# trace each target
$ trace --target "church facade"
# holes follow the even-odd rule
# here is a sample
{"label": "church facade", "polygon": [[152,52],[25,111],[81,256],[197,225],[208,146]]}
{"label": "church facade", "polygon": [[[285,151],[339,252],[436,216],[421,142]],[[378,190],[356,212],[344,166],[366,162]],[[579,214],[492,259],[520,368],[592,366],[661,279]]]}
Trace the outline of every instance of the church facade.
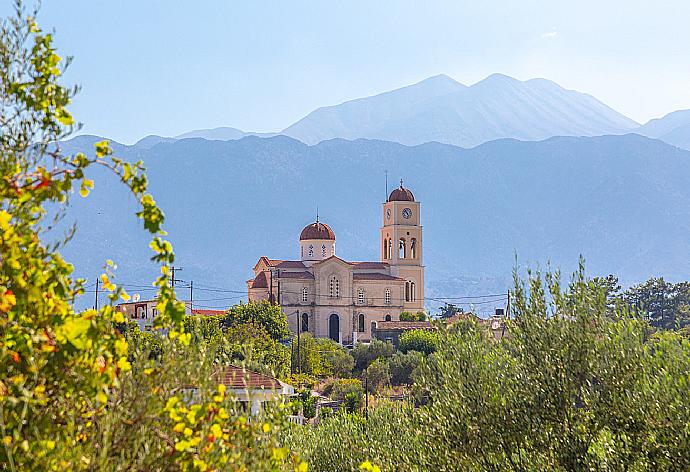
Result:
{"label": "church facade", "polygon": [[254,267],[254,277],[247,281],[248,301],[266,300],[280,305],[288,318],[289,327],[294,332],[308,332],[317,337],[326,337],[342,344],[352,344],[359,341],[370,341],[372,336],[372,322],[397,321],[402,311],[416,312],[424,309],[424,278],[422,229],[420,217],[420,204],[409,189],[403,187],[402,180],[400,187],[394,190],[383,204],[379,246],[380,261],[347,261],[336,256],[336,235],[328,225],[318,220],[302,229],[299,240],[300,260],[283,260],[261,257]]}

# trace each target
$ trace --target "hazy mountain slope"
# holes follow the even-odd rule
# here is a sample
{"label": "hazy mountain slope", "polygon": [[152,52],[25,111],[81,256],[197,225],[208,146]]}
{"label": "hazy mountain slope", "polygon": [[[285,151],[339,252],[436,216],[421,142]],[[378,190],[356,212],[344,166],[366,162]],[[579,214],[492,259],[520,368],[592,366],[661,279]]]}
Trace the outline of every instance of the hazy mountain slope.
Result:
{"label": "hazy mountain slope", "polygon": [[[586,138],[553,138],[542,142],[494,141],[470,150],[434,143],[412,147],[389,142],[331,140],[312,147],[283,136],[267,139],[251,137],[229,142],[189,139],[159,144],[147,151],[124,146],[121,157],[145,160],[153,192],[167,216],[166,227],[175,246],[183,280],[195,280],[195,286],[219,286],[240,292],[220,294],[209,292],[194,295],[200,305],[218,306],[244,298],[244,283],[258,257],[297,258],[299,233],[303,226],[313,221],[317,204],[322,220],[330,224],[337,235],[339,256],[355,260],[378,258],[381,203],[385,198],[384,171],[388,170],[391,183],[402,176],[422,204],[428,296],[458,296],[502,292],[508,288],[516,253],[521,264],[550,262],[569,271],[582,253],[592,274],[616,273],[628,284],[659,274],[675,279],[690,277],[690,185],[690,153],[637,135]],[[71,215],[81,226],[66,255],[77,263],[77,273],[92,278],[107,257],[118,261],[120,280],[141,285],[156,274],[148,259],[147,239],[134,215],[134,203],[116,182],[104,183],[99,169],[92,199],[74,198]],[[431,307],[441,302],[429,300]]]}
{"label": "hazy mountain slope", "polygon": [[675,146],[690,150],[690,110],[679,110],[668,114],[661,118],[651,120],[647,123],[634,131],[645,136],[660,139]]}
{"label": "hazy mountain slope", "polygon": [[507,137],[525,140],[538,140],[558,135],[586,135],[619,134],[634,129],[639,125],[589,95],[565,89],[546,79],[534,79],[523,82],[501,74],[495,74],[469,87],[458,83],[446,76],[437,76],[413,85],[375,96],[346,102],[335,106],[319,108],[286,129],[282,133],[310,144],[333,138],[354,139],[358,138],[381,139],[412,145],[433,141],[471,147],[488,141]]}
{"label": "hazy mountain slope", "polygon": [[240,139],[246,136],[253,136],[268,137],[275,136],[275,133],[261,133],[247,132],[231,127],[219,127],[217,128],[196,130],[184,133],[175,137],[176,139],[197,138],[201,138],[209,140],[219,140],[223,141]]}
{"label": "hazy mountain slope", "polygon": [[687,124],[678,127],[667,133],[663,135],[658,138],[665,142],[690,151],[690,123]]}
{"label": "hazy mountain slope", "polygon": [[637,129],[635,132],[642,135],[655,138],[660,138],[678,128],[686,125],[690,125],[690,110],[680,110],[669,113],[661,118],[653,119]]}

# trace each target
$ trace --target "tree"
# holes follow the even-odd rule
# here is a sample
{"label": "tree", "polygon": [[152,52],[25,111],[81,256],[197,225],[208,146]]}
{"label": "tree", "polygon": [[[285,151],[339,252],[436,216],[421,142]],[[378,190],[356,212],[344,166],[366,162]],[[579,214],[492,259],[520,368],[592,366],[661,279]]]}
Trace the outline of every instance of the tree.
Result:
{"label": "tree", "polygon": [[374,338],[369,344],[357,343],[354,348],[350,352],[355,361],[355,369],[360,372],[366,369],[371,363],[380,358],[387,358],[393,355],[395,351],[395,347],[389,342],[385,342]]}
{"label": "tree", "polygon": [[408,351],[407,353],[397,352],[388,360],[391,377],[391,381],[392,385],[410,385],[413,383],[412,374],[422,362],[424,356],[420,352],[414,351]]}
{"label": "tree", "polygon": [[658,328],[669,329],[681,328],[690,322],[686,314],[690,305],[690,283],[686,282],[675,284],[667,282],[662,278],[652,278],[643,283],[629,288],[622,296],[624,303],[639,315],[649,320],[651,325]]}
{"label": "tree", "polygon": [[364,393],[362,382],[358,379],[336,379],[323,391],[324,395],[329,396],[335,400],[343,400],[348,393],[355,393],[360,396]]}
{"label": "tree", "polygon": [[[287,453],[278,456],[276,435],[265,431],[285,427],[284,415],[266,413],[265,422],[245,423],[233,409],[222,387],[208,385],[213,365],[200,349],[189,348],[191,337],[184,329],[185,305],[176,299],[168,278],[174,255],[171,244],[163,238],[164,216],[147,190],[148,183],[142,162],[129,163],[115,157],[107,141],[97,142],[92,155],[64,153],[59,142],[79,128],[67,108],[77,89],[61,86],[59,79],[69,61],[61,60],[53,45],[53,35],[42,31],[35,22],[36,11],[28,13],[20,1],[15,2],[15,14],[0,24],[0,245],[0,465],[9,470],[162,470],[221,469],[232,459],[235,467],[247,470],[278,470],[289,461],[293,467],[300,463]],[[161,267],[155,283],[157,294],[155,328],[165,328],[159,358],[151,358],[148,346],[143,355],[135,341],[131,346],[116,326],[124,327],[125,317],[114,309],[115,302],[129,298],[123,287],[116,284],[114,263],[108,260],[100,280],[108,302],[96,309],[76,312],[73,302],[85,292],[85,281],[72,276],[73,267],[59,253],[69,243],[76,226],[63,237],[50,230],[65,214],[74,189],[85,199],[95,183],[86,176],[95,167],[105,168],[128,189],[139,209],[137,215],[151,237],[152,261]],[[182,392],[194,384],[198,393],[192,400]],[[251,450],[251,454],[235,452]]]}
{"label": "tree", "polygon": [[451,318],[454,315],[463,313],[463,309],[454,305],[455,304],[445,303],[445,305],[439,307],[440,313],[440,318],[445,319]]}
{"label": "tree", "polygon": [[292,339],[292,353],[293,365],[297,371],[297,365],[301,368],[300,373],[322,378],[334,375],[339,376],[346,376],[351,372],[354,364],[354,360],[341,345],[329,339],[319,338],[314,338],[309,332],[300,334],[299,353],[298,358],[297,336]]}
{"label": "tree", "polygon": [[362,375],[365,380],[367,378],[366,387],[370,393],[380,391],[384,388],[390,386],[391,376],[388,362],[384,359],[380,358],[372,362]]}
{"label": "tree", "polygon": [[400,315],[400,321],[425,321],[427,320],[427,316],[425,312],[423,311],[419,311],[415,313],[411,313],[406,311],[402,311]]}
{"label": "tree", "polygon": [[530,275],[527,286],[516,280],[513,303],[515,320],[509,324],[509,336],[499,341],[490,340],[479,328],[444,335],[438,351],[421,367],[416,393],[430,403],[420,411],[422,422],[429,425],[427,442],[434,445],[430,469],[462,468],[472,470],[683,470],[690,461],[690,435],[686,426],[690,418],[690,410],[675,405],[687,405],[690,399],[685,376],[690,370],[690,343],[671,332],[658,332],[646,343],[645,322],[630,317],[623,310],[609,316],[604,288],[585,280],[583,266],[564,289],[557,274]]}
{"label": "tree", "polygon": [[223,326],[227,328],[237,323],[246,323],[250,322],[262,325],[269,334],[274,340],[279,341],[286,339],[290,334],[286,315],[284,314],[279,306],[273,305],[266,301],[254,302],[246,304],[241,304],[233,306],[224,317],[223,322]]}
{"label": "tree", "polygon": [[434,331],[423,329],[416,329],[404,332],[400,337],[398,348],[401,352],[406,353],[409,351],[416,351],[427,355],[432,353],[437,349],[439,342],[439,335]]}

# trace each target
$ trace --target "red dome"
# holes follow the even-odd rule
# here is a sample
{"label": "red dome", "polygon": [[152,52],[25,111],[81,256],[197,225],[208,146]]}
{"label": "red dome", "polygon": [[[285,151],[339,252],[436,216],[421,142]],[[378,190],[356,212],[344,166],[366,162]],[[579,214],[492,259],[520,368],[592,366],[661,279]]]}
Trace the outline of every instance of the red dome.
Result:
{"label": "red dome", "polygon": [[401,179],[400,187],[392,191],[388,199],[389,202],[394,201],[409,201],[413,202],[415,201],[413,193],[408,189],[403,187],[403,183]]}
{"label": "red dome", "polygon": [[305,227],[302,231],[300,236],[300,240],[336,240],[335,235],[331,228],[327,224],[321,223],[317,221]]}

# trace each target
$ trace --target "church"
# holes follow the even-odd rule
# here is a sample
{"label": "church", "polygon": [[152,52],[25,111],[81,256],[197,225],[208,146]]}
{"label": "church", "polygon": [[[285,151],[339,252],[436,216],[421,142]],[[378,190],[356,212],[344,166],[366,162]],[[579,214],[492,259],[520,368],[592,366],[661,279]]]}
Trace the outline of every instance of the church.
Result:
{"label": "church", "polygon": [[383,204],[379,246],[380,250],[380,261],[347,261],[336,256],[336,237],[334,231],[326,224],[318,220],[302,229],[299,240],[299,260],[284,260],[261,257],[254,267],[254,277],[247,281],[249,302],[267,300],[280,305],[287,316],[290,328],[295,333],[300,330],[321,338],[327,337],[341,344],[349,345],[361,341],[369,341],[372,337],[372,322],[398,321],[401,311],[416,312],[424,309],[424,277],[422,231],[420,220],[420,203],[416,201],[411,190],[404,187],[401,180],[400,187],[393,190]]}

